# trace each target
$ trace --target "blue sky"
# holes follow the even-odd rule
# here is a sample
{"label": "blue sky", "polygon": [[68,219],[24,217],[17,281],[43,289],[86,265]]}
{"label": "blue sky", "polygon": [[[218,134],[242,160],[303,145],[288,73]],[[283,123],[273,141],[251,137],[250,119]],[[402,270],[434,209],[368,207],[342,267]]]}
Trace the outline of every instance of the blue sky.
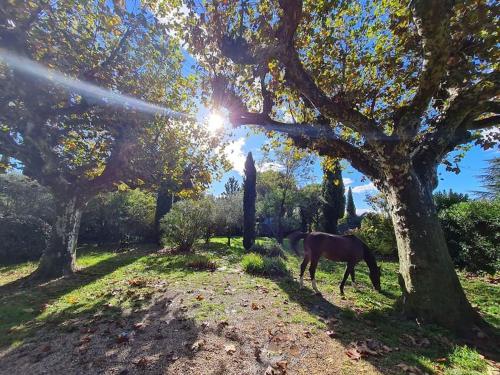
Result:
{"label": "blue sky", "polygon": [[[466,155],[460,164],[461,171],[458,175],[452,172],[447,172],[443,166],[440,166],[438,170],[439,176],[439,184],[436,190],[446,190],[451,189],[456,192],[467,193],[472,196],[474,191],[481,190],[481,182],[478,176],[484,173],[483,169],[488,165],[487,161],[498,155],[498,151],[491,150],[486,151],[475,145]],[[251,151],[257,163],[262,157],[261,146],[265,143],[267,139],[264,135],[256,134],[250,131],[247,127],[231,130],[230,125],[225,126],[231,134],[230,138],[234,142],[229,146],[227,155],[233,165],[233,169],[225,174],[219,181],[215,181],[210,187],[209,192],[218,196],[223,191],[225,182],[231,177],[235,177],[242,182],[243,164],[247,153]],[[371,183],[368,179],[363,179],[363,175],[355,170],[346,162],[346,168],[343,172],[343,176],[346,186],[351,186],[353,190],[353,195],[358,213],[364,212],[369,208],[364,200],[367,194],[372,194],[376,191]],[[313,173],[310,183],[321,182],[322,174],[320,163],[320,159],[318,158],[314,165]]]}

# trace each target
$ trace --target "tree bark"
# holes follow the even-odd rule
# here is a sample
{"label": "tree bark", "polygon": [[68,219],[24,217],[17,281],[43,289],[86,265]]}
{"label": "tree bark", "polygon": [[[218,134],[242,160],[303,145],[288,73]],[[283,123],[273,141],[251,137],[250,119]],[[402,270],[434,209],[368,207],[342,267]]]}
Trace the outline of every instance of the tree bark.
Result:
{"label": "tree bark", "polygon": [[478,315],[472,308],[466,297],[454,268],[438,218],[432,197],[432,192],[428,185],[421,181],[415,171],[408,169],[405,173],[388,177],[385,192],[388,200],[398,246],[399,263],[400,267],[399,280],[403,295],[403,310],[406,315],[425,323],[434,322],[458,332],[470,332],[473,325],[479,321]]}
{"label": "tree bark", "polygon": [[73,274],[76,270],[76,251],[82,208],[75,196],[63,201],[56,202],[56,220],[52,227],[47,246],[42,255],[38,268],[33,277],[37,279],[46,280]]}

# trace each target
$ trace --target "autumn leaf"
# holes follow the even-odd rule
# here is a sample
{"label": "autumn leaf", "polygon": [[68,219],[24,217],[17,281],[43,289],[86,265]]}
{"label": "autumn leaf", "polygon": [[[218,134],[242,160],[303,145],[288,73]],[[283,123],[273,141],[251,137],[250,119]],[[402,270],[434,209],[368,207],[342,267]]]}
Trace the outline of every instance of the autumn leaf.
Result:
{"label": "autumn leaf", "polygon": [[225,345],[225,348],[224,348],[227,354],[231,355],[235,353],[236,352],[236,348],[234,344],[228,344],[230,345]]}

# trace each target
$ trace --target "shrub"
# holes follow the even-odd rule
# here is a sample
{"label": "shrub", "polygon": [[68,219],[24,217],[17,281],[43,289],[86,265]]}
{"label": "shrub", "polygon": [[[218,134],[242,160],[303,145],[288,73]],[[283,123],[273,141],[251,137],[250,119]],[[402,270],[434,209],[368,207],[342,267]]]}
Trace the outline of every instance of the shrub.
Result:
{"label": "shrub", "polygon": [[186,265],[189,268],[200,271],[204,270],[215,271],[217,268],[217,263],[213,260],[204,255],[200,255],[194,254],[196,255],[193,255],[187,260]]}
{"label": "shrub", "polygon": [[286,258],[285,253],[282,247],[275,239],[272,239],[268,242],[256,243],[252,246],[250,250],[251,252],[259,254],[263,256],[272,257],[279,257]]}
{"label": "shrub", "polygon": [[268,276],[284,276],[289,274],[289,272],[281,258],[273,258],[254,253],[249,253],[244,256],[241,262],[243,268],[245,272],[255,275]]}
{"label": "shrub", "polygon": [[390,254],[397,251],[397,245],[394,231],[391,219],[383,214],[371,213],[367,213],[362,219],[360,228],[354,232],[359,236],[370,248],[382,254]]}
{"label": "shrub", "polygon": [[474,201],[458,203],[440,212],[440,219],[447,241],[450,254],[455,263],[458,267],[472,272],[485,271],[492,274],[500,269],[500,265],[498,245],[500,242],[500,199],[493,201]]}
{"label": "shrub", "polygon": [[0,217],[0,263],[5,264],[17,263],[32,260],[38,260],[46,246],[51,227],[44,221],[38,218],[30,216],[15,217]]}
{"label": "shrub", "polygon": [[207,207],[196,200],[184,200],[174,203],[171,210],[160,220],[160,228],[162,232],[162,243],[166,246],[174,244],[178,251],[189,251],[192,247],[196,240],[200,239],[205,233],[206,218],[208,214],[204,208]]}

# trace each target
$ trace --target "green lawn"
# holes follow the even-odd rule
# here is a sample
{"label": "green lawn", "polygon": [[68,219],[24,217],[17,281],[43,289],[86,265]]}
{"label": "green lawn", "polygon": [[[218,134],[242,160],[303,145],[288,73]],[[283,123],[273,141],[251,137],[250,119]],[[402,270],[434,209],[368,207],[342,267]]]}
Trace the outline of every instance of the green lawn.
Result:
{"label": "green lawn", "polygon": [[[207,245],[200,243],[195,250],[196,254],[170,255],[157,253],[153,246],[139,245],[119,254],[89,246],[79,248],[78,264],[82,269],[75,277],[53,281],[43,285],[21,288],[20,283],[37,265],[30,263],[0,268],[0,347],[16,347],[31,339],[43,326],[71,331],[79,319],[93,315],[99,317],[126,316],[147,307],[156,294],[167,288],[186,292],[211,285],[215,294],[224,294],[224,282],[234,275],[238,291],[244,297],[245,291],[255,289],[255,281],[273,292],[269,296],[269,304],[287,313],[283,320],[290,324],[303,326],[313,333],[327,329],[326,317],[333,314],[343,323],[336,328],[336,338],[346,347],[352,342],[368,337],[375,338],[389,347],[398,349],[385,356],[373,359],[379,369],[394,368],[399,363],[409,364],[430,372],[457,374],[484,374],[486,362],[476,351],[469,348],[441,328],[430,326],[421,327],[415,322],[405,320],[397,313],[397,298],[399,294],[396,262],[381,261],[383,271],[382,282],[383,293],[377,293],[370,287],[366,264],[357,265],[357,288],[347,284],[345,299],[339,296],[338,285],[344,270],[343,265],[322,260],[317,272],[318,286],[325,298],[313,295],[308,279],[305,290],[300,290],[295,280],[301,260],[289,251],[285,262],[293,277],[267,278],[242,274],[240,262],[245,252],[240,238],[233,239],[231,247],[226,247],[226,238],[215,238]],[[460,274],[463,285],[472,304],[479,308],[485,319],[498,328],[500,324],[500,288],[481,277],[468,278]],[[193,319],[199,324],[208,319],[226,319],[227,307],[219,300],[193,300],[187,306]],[[219,267],[217,272],[203,271],[191,266],[200,262],[201,254]],[[276,301],[290,301],[285,305]]]}

